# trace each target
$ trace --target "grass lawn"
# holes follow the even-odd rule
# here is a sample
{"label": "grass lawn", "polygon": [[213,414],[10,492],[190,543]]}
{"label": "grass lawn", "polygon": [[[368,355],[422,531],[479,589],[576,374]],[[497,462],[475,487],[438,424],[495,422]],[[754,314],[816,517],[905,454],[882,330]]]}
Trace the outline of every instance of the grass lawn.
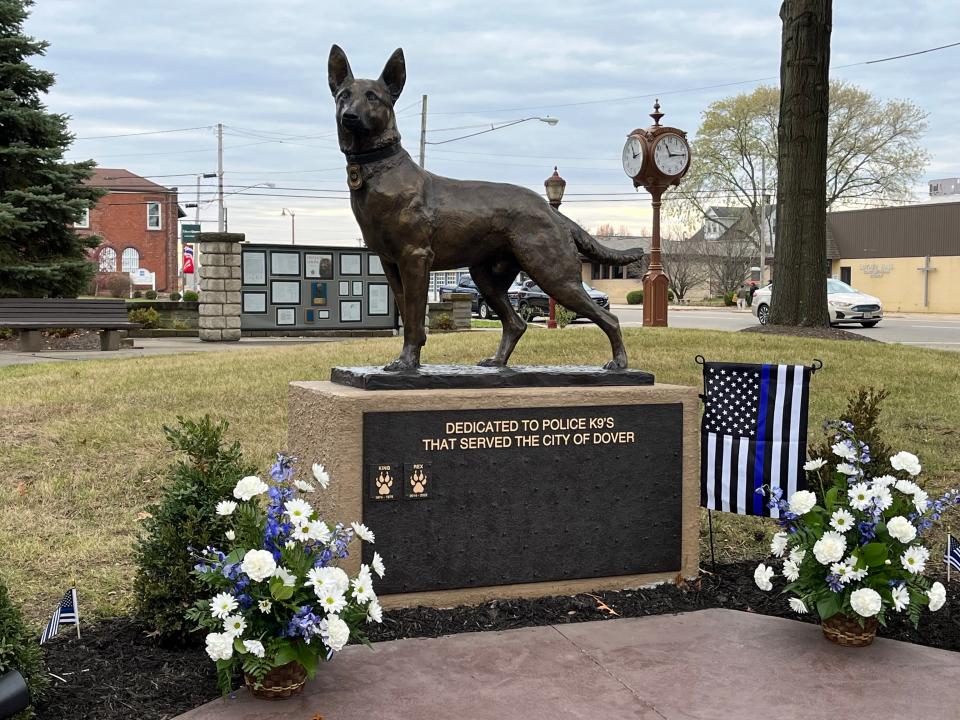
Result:
{"label": "grass lawn", "polygon": [[[164,468],[170,463],[160,428],[178,415],[196,416],[209,413],[227,418],[249,456],[263,465],[285,445],[287,382],[328,377],[330,366],[386,363],[400,350],[398,337],[281,348],[128,359],[14,366],[0,369],[0,462],[5,471],[0,484],[0,573],[32,621],[46,616],[72,581],[79,586],[86,616],[120,614],[129,607],[133,571],[130,547],[138,527],[138,511],[161,494]],[[960,354],[877,343],[829,341],[711,331],[647,328],[624,331],[632,366],[655,372],[658,382],[700,386],[700,367],[693,361],[696,354],[729,361],[808,363],[817,356],[825,366],[813,379],[810,409],[812,434],[822,419],[835,416],[856,387],[870,384],[890,390],[886,406],[887,439],[895,449],[907,449],[920,455],[928,486],[936,491],[960,483]],[[552,332],[528,332],[514,357],[516,364],[600,364],[609,358],[608,340],[593,327]],[[765,551],[758,539],[769,533],[769,523],[716,513],[714,519],[719,560],[743,558]],[[495,332],[433,335],[423,354],[429,363],[471,363],[492,353],[500,337]],[[960,517],[951,517],[955,534],[960,530]]]}

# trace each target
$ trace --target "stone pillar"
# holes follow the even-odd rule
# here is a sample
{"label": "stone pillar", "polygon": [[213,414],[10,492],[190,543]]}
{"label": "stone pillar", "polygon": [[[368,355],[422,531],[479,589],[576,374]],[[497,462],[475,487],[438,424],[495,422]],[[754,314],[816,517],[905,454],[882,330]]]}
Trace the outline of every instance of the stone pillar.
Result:
{"label": "stone pillar", "polygon": [[241,336],[240,322],[241,306],[241,244],[246,239],[243,233],[227,233],[207,232],[198,235],[200,257],[199,278],[200,289],[199,310],[199,338],[204,341],[238,341]]}

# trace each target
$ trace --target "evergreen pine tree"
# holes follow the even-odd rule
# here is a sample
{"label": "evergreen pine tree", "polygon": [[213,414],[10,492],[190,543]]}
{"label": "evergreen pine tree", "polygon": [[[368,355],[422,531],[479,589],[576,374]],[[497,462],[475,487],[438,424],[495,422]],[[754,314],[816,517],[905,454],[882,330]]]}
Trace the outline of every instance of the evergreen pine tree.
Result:
{"label": "evergreen pine tree", "polygon": [[23,25],[34,0],[0,0],[0,297],[74,297],[84,291],[96,268],[87,251],[98,244],[100,238],[79,236],[72,225],[81,218],[85,209],[94,206],[104,191],[82,184],[91,174],[94,162],[66,163],[62,155],[73,140],[67,126],[68,116],[48,112],[40,99],[56,81],[52,73],[31,66],[26,60],[32,56],[43,55],[48,44],[23,34]]}

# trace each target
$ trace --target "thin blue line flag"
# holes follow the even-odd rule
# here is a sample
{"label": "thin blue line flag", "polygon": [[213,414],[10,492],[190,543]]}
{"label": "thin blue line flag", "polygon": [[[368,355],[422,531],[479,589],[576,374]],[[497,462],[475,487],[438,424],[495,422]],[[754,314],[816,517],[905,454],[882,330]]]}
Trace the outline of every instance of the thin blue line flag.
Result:
{"label": "thin blue line flag", "polygon": [[960,571],[960,542],[950,534],[948,535],[947,549],[944,558],[945,562],[956,570]]}
{"label": "thin blue line flag", "polygon": [[67,591],[58,605],[42,634],[40,640],[41,645],[58,634],[61,625],[76,625],[79,638],[79,609],[75,587]]}
{"label": "thin blue line flag", "polygon": [[803,365],[765,365],[704,362],[704,410],[701,426],[701,506],[709,509],[748,515],[779,517],[779,510],[768,507],[766,495],[756,491],[764,486],[781,490],[785,498],[806,487],[805,471],[810,369]]}

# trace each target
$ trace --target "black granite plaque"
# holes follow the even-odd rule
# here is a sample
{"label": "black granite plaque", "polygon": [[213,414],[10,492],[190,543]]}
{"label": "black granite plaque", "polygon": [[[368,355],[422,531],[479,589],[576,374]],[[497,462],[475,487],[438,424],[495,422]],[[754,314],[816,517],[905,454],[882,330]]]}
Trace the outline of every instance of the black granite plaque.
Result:
{"label": "black granite plaque", "polygon": [[395,463],[382,463],[367,465],[367,497],[376,502],[395,500],[399,498],[402,493],[401,485],[403,469],[402,465]]}
{"label": "black granite plaque", "polygon": [[382,594],[624,575],[680,570],[681,556],[682,404],[366,413],[363,420],[363,457],[366,467],[402,463],[404,487],[398,500],[380,503],[365,492],[363,521],[377,533],[375,546],[364,544],[363,559],[369,564],[376,549],[387,564],[387,576],[376,584]]}
{"label": "black granite plaque", "polygon": [[488,367],[457,365],[425,365],[415,370],[401,371],[386,371],[381,366],[337,367],[331,368],[331,382],[367,390],[449,389],[544,387],[609,386],[645,386],[654,384],[654,376],[648,372],[634,369],[608,370],[594,366],[528,366]]}

